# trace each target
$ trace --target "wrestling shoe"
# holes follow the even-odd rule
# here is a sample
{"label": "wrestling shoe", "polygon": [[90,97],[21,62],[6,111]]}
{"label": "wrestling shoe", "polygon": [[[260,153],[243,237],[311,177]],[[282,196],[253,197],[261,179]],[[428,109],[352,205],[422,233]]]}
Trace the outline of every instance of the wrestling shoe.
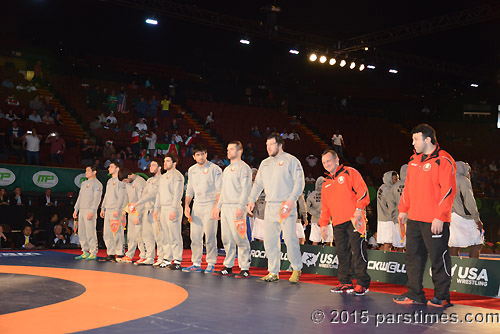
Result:
{"label": "wrestling shoe", "polygon": [[213,275],[218,276],[232,276],[232,268],[228,268],[226,267],[222,269],[223,270],[213,272]]}
{"label": "wrestling shoe", "polygon": [[115,262],[116,263],[118,258],[122,257],[124,256],[117,257],[117,255],[111,255],[111,259],[108,261],[113,262]]}
{"label": "wrestling shoe", "polygon": [[419,302],[408,297],[404,295],[402,295],[393,298],[393,301],[398,304],[415,305],[424,305],[427,303],[423,302]]}
{"label": "wrestling shoe", "polygon": [[213,274],[214,270],[214,265],[209,265],[211,264],[207,265],[207,267],[204,272],[206,274]]}
{"label": "wrestling shoe", "polygon": [[330,291],[330,292],[335,293],[349,293],[353,291],[354,289],[354,288],[353,284],[346,284],[340,283],[332,288]]}
{"label": "wrestling shoe", "polygon": [[289,282],[293,284],[294,284],[298,283],[301,275],[301,270],[297,271],[298,270],[293,270],[293,272],[289,279]]}
{"label": "wrestling shoe", "polygon": [[83,259],[87,259],[89,257],[89,253],[85,252],[82,253],[82,254],[74,258],[77,260]]}
{"label": "wrestling shoe", "polygon": [[139,264],[144,265],[153,265],[155,263],[154,259],[150,258],[151,259],[143,259],[145,260],[141,263]]}
{"label": "wrestling shoe", "polygon": [[88,260],[97,260],[97,256],[95,255],[90,255],[85,259]]}
{"label": "wrestling shoe", "polygon": [[203,271],[201,267],[202,266],[190,265],[192,266],[182,268],[182,271],[185,272],[201,272]]}
{"label": "wrestling shoe", "polygon": [[146,259],[141,258],[132,264],[136,265],[140,265],[144,264],[144,262]]}
{"label": "wrestling shoe", "polygon": [[367,287],[364,287],[360,285],[356,285],[353,291],[355,295],[362,296],[366,294],[369,290]]}
{"label": "wrestling shoe", "polygon": [[241,270],[240,273],[236,274],[234,277],[238,279],[244,279],[249,278],[251,277],[249,271],[250,270]]}
{"label": "wrestling shoe", "polygon": [[434,297],[428,301],[428,305],[431,305],[437,307],[447,307],[452,306],[452,305],[449,299],[441,300],[435,297]]}
{"label": "wrestling shoe", "polygon": [[116,258],[116,262],[123,263],[132,263],[132,259],[129,257],[125,255],[126,256]]}
{"label": "wrestling shoe", "polygon": [[153,263],[153,267],[160,267],[160,266],[163,261],[163,259],[158,258],[157,261],[156,261]]}
{"label": "wrestling shoe", "polygon": [[161,268],[169,268],[171,264],[171,262],[164,260],[159,264],[160,269]]}
{"label": "wrestling shoe", "polygon": [[279,275],[271,273],[268,273],[267,275],[256,280],[259,282],[278,282],[279,280]]}
{"label": "wrestling shoe", "polygon": [[182,268],[180,262],[174,261],[168,268],[171,270],[181,270]]}
{"label": "wrestling shoe", "polygon": [[110,262],[114,259],[114,255],[108,255],[105,257],[99,258],[99,261],[110,261]]}

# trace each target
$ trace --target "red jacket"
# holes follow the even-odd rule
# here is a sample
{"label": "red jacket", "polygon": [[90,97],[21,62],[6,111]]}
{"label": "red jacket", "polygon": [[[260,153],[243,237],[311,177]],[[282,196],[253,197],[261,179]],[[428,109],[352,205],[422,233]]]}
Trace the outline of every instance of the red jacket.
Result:
{"label": "red jacket", "polygon": [[399,206],[399,213],[408,213],[408,219],[417,221],[430,223],[436,218],[444,222],[450,222],[451,218],[451,211],[456,192],[456,163],[450,154],[440,149],[439,145],[436,145],[436,149],[429,155],[415,153],[410,159],[408,165],[407,176],[405,182],[405,187],[402,194]]}
{"label": "red jacket", "polygon": [[333,175],[327,174],[323,183],[321,193],[321,213],[319,221],[320,226],[328,225],[331,216],[333,226],[339,225],[348,221],[352,218],[356,208],[364,209],[370,202],[368,190],[366,185],[362,177],[356,169],[340,165]]}

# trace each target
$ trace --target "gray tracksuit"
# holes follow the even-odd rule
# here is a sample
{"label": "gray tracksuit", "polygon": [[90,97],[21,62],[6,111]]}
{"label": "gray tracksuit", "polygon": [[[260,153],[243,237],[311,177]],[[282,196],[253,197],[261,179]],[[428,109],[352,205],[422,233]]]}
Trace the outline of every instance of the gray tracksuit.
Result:
{"label": "gray tracksuit", "polygon": [[264,232],[264,245],[268,259],[268,269],[270,273],[278,274],[280,269],[280,232],[283,231],[283,236],[287,249],[288,257],[294,270],[302,270],[302,265],[301,254],[299,245],[299,241],[296,234],[296,227],[297,211],[294,207],[289,215],[280,225],[279,210],[283,201],[289,200],[295,205],[299,197],[302,193],[305,185],[303,169],[299,160],[295,157],[287,153],[284,153],[274,157],[269,157],[261,162],[249,199],[250,202],[255,202],[263,189],[266,194],[266,202]]}
{"label": "gray tracksuit", "polygon": [[[117,177],[113,177],[108,180],[105,195],[101,207],[105,212],[103,236],[107,249],[107,255],[123,255],[124,233],[123,227],[120,222],[118,230],[115,235],[111,230],[111,220],[119,220],[123,209],[127,203],[127,195],[124,182],[119,181]],[[118,213],[118,217],[114,215]]]}
{"label": "gray tracksuit", "polygon": [[[400,180],[395,183],[391,188],[392,197],[391,201],[391,205],[395,205],[397,209],[404,189],[407,171],[408,166],[409,165],[405,164],[400,168]],[[398,223],[397,219],[398,217],[398,213],[396,210],[396,215],[393,219],[394,223]]]}
{"label": "gray tracksuit", "polygon": [[468,219],[472,219],[476,222],[480,221],[480,216],[477,207],[473,192],[472,187],[470,180],[466,177],[471,168],[461,161],[456,162],[457,168],[456,180],[457,188],[457,193],[454,199],[452,211],[462,217]]}
{"label": "gray tracksuit", "polygon": [[255,203],[255,206],[253,211],[253,215],[254,217],[259,219],[264,220],[265,212],[266,198],[265,191],[262,191],[257,200]]}
{"label": "gray tracksuit", "polygon": [[[140,259],[145,258],[145,247],[144,242],[142,238],[142,219],[144,211],[144,205],[137,205],[136,209],[138,214],[139,224],[134,224],[134,221],[137,217],[133,215],[128,215],[127,235],[127,239],[128,249],[126,253],[127,257],[133,258],[135,254],[136,249],[139,248],[140,252]],[[146,181],[140,176],[136,175],[135,179],[130,183],[126,183],[126,189],[128,198],[128,202],[133,203],[137,202],[141,197],[144,189],[146,185]]]}
{"label": "gray tracksuit", "polygon": [[[159,215],[162,233],[163,245],[162,255],[164,260],[171,261],[182,261],[182,237],[181,232],[182,210],[181,203],[184,187],[184,176],[176,169],[172,169],[161,176],[159,183],[158,191],[155,202],[155,211],[159,211]],[[169,217],[171,212],[175,212],[176,216],[172,221]]]}
{"label": "gray tracksuit", "polygon": [[240,160],[227,166],[224,171],[222,177],[222,187],[218,207],[221,208],[221,233],[226,255],[223,265],[228,268],[233,268],[236,255],[236,247],[238,247],[238,263],[241,270],[248,270],[250,265],[250,244],[247,235],[241,236],[238,232],[235,225],[236,215],[236,210],[239,209],[243,211],[242,219],[245,220],[246,216],[246,212],[245,208],[248,202],[248,197],[252,187],[252,182],[251,178],[252,172],[249,166],[244,162]]}
{"label": "gray tracksuit", "polygon": [[203,253],[203,237],[205,234],[206,252],[206,260],[209,265],[215,265],[217,261],[217,232],[218,224],[216,220],[212,218],[212,209],[214,208],[217,195],[221,193],[222,179],[222,171],[220,167],[208,161],[205,165],[201,167],[197,164],[190,167],[188,171],[188,183],[186,192],[186,196],[194,198],[193,208],[191,213],[192,221],[190,228],[192,259],[194,265],[200,266]]}
{"label": "gray tracksuit", "polygon": [[389,221],[393,221],[394,217],[397,216],[397,208],[392,200],[392,193],[393,179],[392,174],[393,176],[394,171],[389,171],[383,174],[383,184],[379,188],[377,192],[377,213],[378,221],[385,222]]}
{"label": "gray tracksuit", "polygon": [[[97,255],[98,247],[96,228],[97,210],[101,201],[103,185],[97,178],[92,178],[94,179],[87,180],[81,183],[80,191],[76,202],[74,208],[78,215],[78,231],[80,244],[83,252],[88,252],[93,255]],[[90,221],[87,218],[89,212],[92,212],[93,217]]]}
{"label": "gray tracksuit", "polygon": [[157,246],[159,259],[162,259],[162,236],[159,224],[154,221],[153,216],[154,207],[161,175],[151,177],[146,181],[146,185],[137,204],[144,206],[144,211],[142,221],[143,226],[142,235],[146,250],[146,259],[154,259],[155,255],[155,242]]}
{"label": "gray tracksuit", "polygon": [[324,179],[323,177],[318,177],[315,184],[315,190],[310,193],[307,198],[307,209],[311,216],[311,224],[318,224],[321,213],[321,190]]}

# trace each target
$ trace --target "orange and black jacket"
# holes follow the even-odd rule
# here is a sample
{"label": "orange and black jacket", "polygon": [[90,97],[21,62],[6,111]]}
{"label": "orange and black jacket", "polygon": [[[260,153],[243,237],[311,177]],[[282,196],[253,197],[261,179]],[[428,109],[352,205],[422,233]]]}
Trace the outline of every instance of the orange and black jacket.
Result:
{"label": "orange and black jacket", "polygon": [[339,225],[348,221],[353,217],[356,208],[363,209],[370,203],[369,195],[367,187],[360,173],[356,169],[341,165],[336,170],[334,175],[327,174],[323,183],[321,193],[321,215],[319,221],[319,226],[326,226],[329,222],[331,217],[333,226]]}
{"label": "orange and black jacket", "polygon": [[415,153],[410,159],[408,165],[407,176],[405,181],[405,185],[398,208],[400,213],[408,213],[408,219],[416,221],[430,223],[436,218],[444,222],[450,222],[451,218],[451,211],[456,192],[456,163],[450,154],[441,149],[437,144],[435,150],[429,155]]}

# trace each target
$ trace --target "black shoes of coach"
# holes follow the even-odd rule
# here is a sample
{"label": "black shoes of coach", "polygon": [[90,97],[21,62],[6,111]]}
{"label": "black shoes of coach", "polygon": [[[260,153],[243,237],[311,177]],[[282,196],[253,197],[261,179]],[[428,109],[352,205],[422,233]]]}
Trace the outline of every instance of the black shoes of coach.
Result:
{"label": "black shoes of coach", "polygon": [[235,277],[235,278],[239,279],[243,279],[250,278],[250,275],[249,270],[241,270],[240,273],[236,274]]}
{"label": "black shoes of coach", "polygon": [[215,276],[231,276],[232,274],[232,268],[229,268],[225,267],[225,268],[219,271],[216,271],[212,274]]}
{"label": "black shoes of coach", "polygon": [[99,257],[99,261],[103,262],[105,261],[116,262],[115,257],[114,255],[107,255],[106,257],[100,258]]}

